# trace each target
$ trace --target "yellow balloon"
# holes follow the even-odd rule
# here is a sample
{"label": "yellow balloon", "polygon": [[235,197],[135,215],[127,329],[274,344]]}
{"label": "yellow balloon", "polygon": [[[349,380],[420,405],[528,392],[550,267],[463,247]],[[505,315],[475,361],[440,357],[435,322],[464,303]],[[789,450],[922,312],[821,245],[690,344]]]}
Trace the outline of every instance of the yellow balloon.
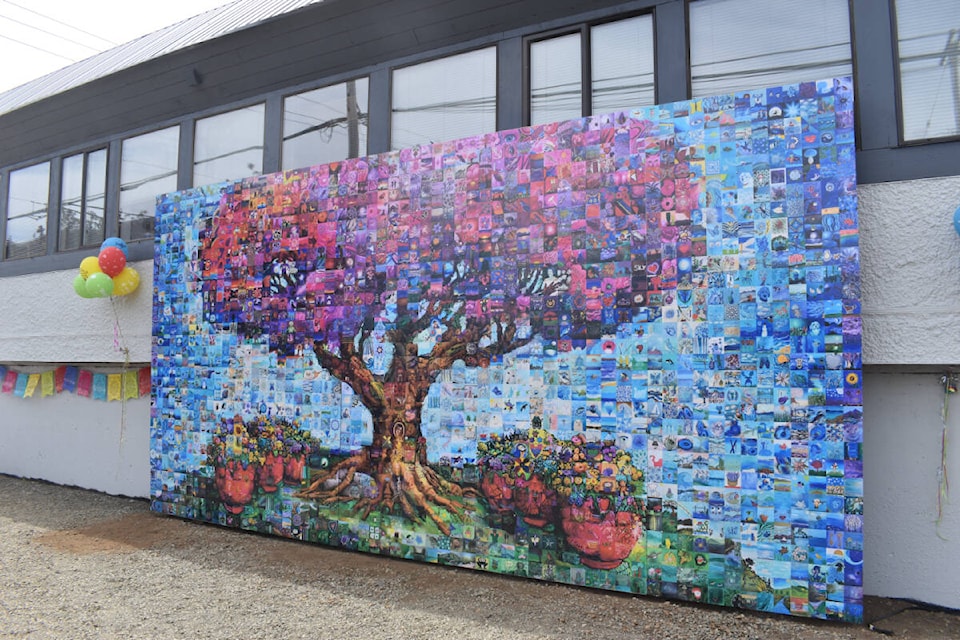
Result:
{"label": "yellow balloon", "polygon": [[90,256],[82,260],[79,268],[80,274],[84,280],[88,279],[91,274],[102,272],[98,260],[97,256]]}
{"label": "yellow balloon", "polygon": [[127,266],[118,274],[113,279],[115,296],[122,296],[130,294],[137,289],[140,283],[140,277],[137,271],[131,267]]}

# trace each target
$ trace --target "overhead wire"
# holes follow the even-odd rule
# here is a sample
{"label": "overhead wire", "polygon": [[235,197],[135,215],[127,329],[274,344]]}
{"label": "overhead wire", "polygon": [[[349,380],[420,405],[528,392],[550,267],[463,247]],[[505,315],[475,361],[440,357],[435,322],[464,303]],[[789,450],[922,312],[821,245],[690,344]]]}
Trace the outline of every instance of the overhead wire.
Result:
{"label": "overhead wire", "polygon": [[79,60],[49,50],[30,43],[24,42],[3,34],[0,34],[0,38],[2,38],[33,49],[67,60],[70,62],[76,62]]}
{"label": "overhead wire", "polygon": [[58,39],[64,41],[89,49],[95,52],[99,52],[103,50],[102,48],[98,48],[72,39],[62,35],[56,34],[50,31],[5,15],[0,14],[0,18],[10,21]]}
{"label": "overhead wire", "polygon": [[48,15],[29,8],[9,0],[0,0],[0,2],[16,7],[19,9],[29,12],[56,23],[62,25],[103,41],[113,46],[117,46],[119,43],[113,41],[65,22],[59,20]]}

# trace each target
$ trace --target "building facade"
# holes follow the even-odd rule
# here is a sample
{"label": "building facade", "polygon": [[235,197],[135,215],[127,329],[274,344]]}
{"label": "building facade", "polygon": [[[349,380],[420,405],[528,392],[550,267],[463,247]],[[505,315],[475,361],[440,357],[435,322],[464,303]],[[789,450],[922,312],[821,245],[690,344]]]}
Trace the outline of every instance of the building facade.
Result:
{"label": "building facade", "polygon": [[[106,73],[72,68],[0,96],[0,237],[0,295],[6,312],[0,326],[0,365],[31,374],[67,364],[110,374],[149,364],[152,302],[153,202],[158,193],[493,131],[718,93],[839,76],[852,75],[856,98],[864,337],[865,592],[960,607],[960,505],[942,488],[944,478],[960,473],[960,438],[942,438],[959,428],[947,382],[960,361],[958,244],[952,221],[960,200],[960,9],[947,0],[826,0],[771,3],[754,0],[638,0],[631,2],[505,1],[288,2],[274,15],[257,15],[246,0],[231,4],[234,13],[199,16],[150,42],[162,56],[129,49]],[[136,496],[149,494],[149,399],[103,402],[67,393],[23,398],[6,392],[0,397],[0,472]],[[110,301],[78,299],[70,285],[79,263],[111,235],[125,238],[144,283],[136,294]]]}

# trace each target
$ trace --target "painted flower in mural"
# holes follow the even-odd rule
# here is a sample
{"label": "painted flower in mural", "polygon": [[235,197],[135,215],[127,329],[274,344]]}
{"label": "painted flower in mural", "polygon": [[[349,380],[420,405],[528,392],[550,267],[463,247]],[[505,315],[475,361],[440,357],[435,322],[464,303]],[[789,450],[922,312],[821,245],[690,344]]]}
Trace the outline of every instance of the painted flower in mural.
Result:
{"label": "painted flower in mural", "polygon": [[311,437],[296,424],[284,421],[274,421],[263,416],[246,422],[238,415],[218,425],[206,449],[208,466],[213,469],[215,486],[228,511],[239,514],[245,505],[250,502],[257,487],[268,493],[275,492],[282,481],[299,486],[303,479],[307,455],[316,446]]}
{"label": "painted flower in mural", "polygon": [[492,510],[499,513],[517,511],[527,524],[542,527],[554,519],[557,502],[557,493],[550,485],[550,479],[557,469],[558,444],[550,433],[543,429],[541,419],[535,416],[530,430],[502,436],[496,436],[478,444],[479,459],[478,464],[482,471],[481,490]]}
{"label": "painted flower in mural", "polygon": [[552,478],[553,485],[563,500],[560,511],[562,527],[568,544],[579,552],[582,563],[591,568],[610,569],[619,566],[633,550],[643,531],[643,474],[633,463],[630,453],[617,447],[613,441],[591,442],[578,433],[568,445],[570,453]]}
{"label": "painted flower in mural", "polygon": [[[329,481],[359,472],[372,477],[378,489],[367,508],[380,504],[399,505],[411,519],[430,518],[444,532],[450,525],[436,513],[436,504],[458,515],[472,491],[445,479],[428,466],[420,416],[432,383],[456,362],[485,369],[540,337],[555,352],[568,352],[616,333],[619,325],[630,322],[638,308],[659,304],[660,292],[677,287],[676,255],[692,255],[693,239],[671,225],[688,220],[699,194],[684,152],[655,153],[656,162],[639,171],[652,182],[642,184],[628,140],[642,146],[652,124],[622,117],[617,121],[575,120],[547,130],[541,126],[457,142],[455,148],[437,145],[290,172],[280,180],[246,181],[242,192],[227,193],[199,236],[206,320],[256,340],[263,336],[280,356],[312,350],[321,366],[349,387],[373,418],[372,442],[313,481],[299,496],[324,500],[337,497],[346,483]],[[507,137],[518,154],[495,164],[490,154],[501,149]],[[588,137],[602,160],[573,159]],[[661,195],[660,178],[668,178],[670,197]],[[530,472],[519,459],[518,475]]]}
{"label": "painted flower in mural", "polygon": [[481,487],[489,505],[497,513],[515,511],[528,524],[541,528],[550,523],[559,523],[569,545],[577,551],[586,567],[611,569],[618,566],[632,551],[642,533],[643,501],[643,473],[633,462],[629,452],[616,446],[613,441],[588,441],[582,433],[569,440],[556,439],[541,427],[541,418],[535,417],[530,430],[493,437],[479,445],[479,463],[483,476]]}

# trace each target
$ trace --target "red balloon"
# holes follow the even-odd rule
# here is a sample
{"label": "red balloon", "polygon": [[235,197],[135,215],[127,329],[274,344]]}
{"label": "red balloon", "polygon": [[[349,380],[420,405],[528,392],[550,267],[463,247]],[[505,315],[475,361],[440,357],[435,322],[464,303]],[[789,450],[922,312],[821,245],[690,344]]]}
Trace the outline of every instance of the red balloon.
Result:
{"label": "red balloon", "polygon": [[126,265],[126,257],[120,248],[114,246],[110,246],[102,249],[98,256],[98,263],[102,272],[106,274],[112,278],[122,272]]}

